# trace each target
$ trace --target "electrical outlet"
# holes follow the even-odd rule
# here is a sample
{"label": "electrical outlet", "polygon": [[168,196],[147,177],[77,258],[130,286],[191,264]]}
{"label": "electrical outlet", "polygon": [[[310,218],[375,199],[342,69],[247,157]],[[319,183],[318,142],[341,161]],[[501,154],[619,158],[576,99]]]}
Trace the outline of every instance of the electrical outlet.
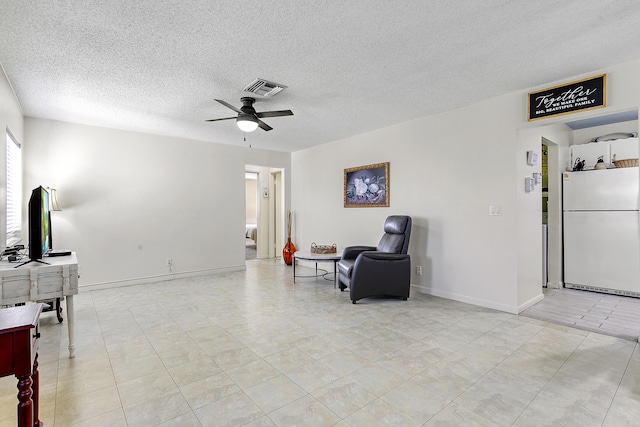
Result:
{"label": "electrical outlet", "polygon": [[167,266],[171,266],[173,263],[172,258],[167,258],[166,263]]}
{"label": "electrical outlet", "polygon": [[422,276],[422,266],[416,266],[416,273],[418,276]]}

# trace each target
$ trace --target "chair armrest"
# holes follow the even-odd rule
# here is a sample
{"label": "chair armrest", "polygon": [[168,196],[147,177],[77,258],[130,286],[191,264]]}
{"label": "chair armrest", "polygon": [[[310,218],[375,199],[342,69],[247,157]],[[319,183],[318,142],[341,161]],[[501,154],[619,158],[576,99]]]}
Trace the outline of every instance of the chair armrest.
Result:
{"label": "chair armrest", "polygon": [[356,259],[360,253],[367,251],[374,251],[378,248],[371,246],[349,246],[344,248],[341,258],[344,259]]}

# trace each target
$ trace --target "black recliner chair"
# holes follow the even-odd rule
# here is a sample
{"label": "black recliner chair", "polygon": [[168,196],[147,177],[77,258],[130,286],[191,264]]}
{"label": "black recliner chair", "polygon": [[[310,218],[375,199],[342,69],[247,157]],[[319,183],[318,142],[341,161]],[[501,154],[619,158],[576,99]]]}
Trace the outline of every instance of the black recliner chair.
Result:
{"label": "black recliner chair", "polygon": [[400,297],[405,300],[409,297],[411,265],[408,251],[412,222],[411,216],[389,216],[386,220],[384,226],[384,234],[376,247],[370,246],[350,246],[345,248],[341,258],[337,264],[340,291],[350,288],[350,298],[353,304],[358,300],[366,297],[379,296],[393,296]]}

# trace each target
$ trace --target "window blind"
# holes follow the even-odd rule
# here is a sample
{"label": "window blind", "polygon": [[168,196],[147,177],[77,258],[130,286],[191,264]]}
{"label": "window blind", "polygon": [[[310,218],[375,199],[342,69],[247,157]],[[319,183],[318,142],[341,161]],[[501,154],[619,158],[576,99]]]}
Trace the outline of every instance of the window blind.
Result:
{"label": "window blind", "polygon": [[22,216],[21,217],[22,199],[22,183],[21,146],[8,129],[6,130],[6,162],[7,166],[6,171],[6,180],[7,184],[6,191],[6,246],[8,247],[13,245],[21,240]]}

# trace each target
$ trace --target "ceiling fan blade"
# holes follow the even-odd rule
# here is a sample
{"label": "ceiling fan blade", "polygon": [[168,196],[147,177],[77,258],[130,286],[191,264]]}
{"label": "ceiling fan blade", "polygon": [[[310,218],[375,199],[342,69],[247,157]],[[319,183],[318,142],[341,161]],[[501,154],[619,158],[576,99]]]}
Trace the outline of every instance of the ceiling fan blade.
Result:
{"label": "ceiling fan blade", "polygon": [[243,111],[236,107],[222,100],[216,99],[214,100],[229,108],[238,113],[243,113]]}
{"label": "ceiling fan blade", "polygon": [[266,131],[269,131],[273,129],[273,128],[268,125],[262,121],[258,119],[258,126],[262,129]]}
{"label": "ceiling fan blade", "polygon": [[282,110],[280,111],[268,111],[264,112],[256,113],[257,118],[266,118],[284,116],[290,116],[294,113],[290,110]]}
{"label": "ceiling fan blade", "polygon": [[226,118],[212,119],[204,120],[208,122],[219,121],[224,120],[237,119],[237,117],[228,117]]}

